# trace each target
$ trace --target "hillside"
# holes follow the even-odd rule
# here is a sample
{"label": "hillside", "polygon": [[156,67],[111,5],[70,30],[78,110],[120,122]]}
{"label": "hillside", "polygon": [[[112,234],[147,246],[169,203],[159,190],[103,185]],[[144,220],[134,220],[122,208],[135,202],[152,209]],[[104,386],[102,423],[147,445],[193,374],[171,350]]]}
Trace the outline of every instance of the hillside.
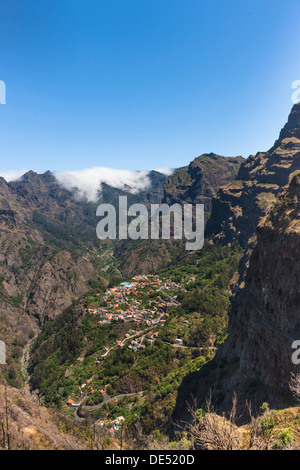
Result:
{"label": "hillside", "polygon": [[80,301],[46,326],[33,345],[29,369],[31,376],[31,387],[40,391],[42,401],[49,406],[55,405],[68,413],[74,414],[67,404],[71,399],[78,409],[77,417],[99,423],[105,420],[109,423],[119,416],[125,417],[127,424],[138,422],[147,435],[154,430],[167,431],[170,426],[170,418],[174,410],[178,388],[185,376],[196,370],[212,356],[219,344],[223,343],[227,329],[227,311],[229,304],[229,286],[242,252],[238,246],[234,248],[207,246],[204,250],[173,266],[166,268],[156,275],[139,275],[128,279],[128,288],[125,283],[108,288],[104,293],[97,291]]}
{"label": "hillside", "polygon": [[[234,356],[239,357],[239,366],[234,379],[237,384],[241,378],[244,385],[251,382],[258,392],[262,388],[266,400],[273,405],[285,404],[289,393],[289,384],[291,377],[291,373],[299,373],[299,366],[294,365],[291,357],[293,352],[292,343],[300,338],[299,308],[300,294],[299,282],[300,262],[300,177],[299,173],[292,177],[289,185],[279,194],[277,203],[257,228],[257,244],[250,259],[250,264],[245,283],[245,288],[236,296],[230,316],[228,340],[219,353],[220,358],[230,359]],[[258,313],[258,309],[263,313],[265,317]]]}
{"label": "hillside", "polygon": [[120,275],[120,269],[124,274],[154,271],[163,265],[167,265],[180,257],[183,249],[180,243],[174,244],[167,242],[148,243],[130,242],[124,243],[115,241],[103,242],[98,240],[95,229],[98,220],[95,214],[98,204],[102,202],[117,204],[120,195],[127,195],[129,204],[137,202],[146,204],[159,203],[163,198],[166,176],[156,171],[148,173],[151,186],[134,195],[128,186],[128,192],[103,184],[98,202],[91,202],[78,197],[78,189],[66,190],[51,173],[38,174],[30,170],[19,180],[8,183],[1,177],[0,182],[0,242],[2,247],[0,257],[0,312],[1,338],[7,344],[7,360],[9,368],[4,377],[12,385],[21,387],[22,381],[21,361],[23,348],[40,330],[48,321],[53,319],[80,297],[96,287],[104,287],[112,275]]}
{"label": "hillside", "polygon": [[212,153],[202,155],[194,159],[189,165],[177,170],[171,175],[167,179],[164,186],[164,202],[170,205],[175,203],[204,204],[206,212],[210,212],[213,198],[221,187],[227,184],[236,178],[240,166],[244,160],[242,157],[224,157]]}
{"label": "hillside", "polygon": [[251,255],[244,287],[232,299],[232,306],[229,313],[228,337],[220,347],[214,359],[204,367],[187,378],[180,388],[176,407],[175,416],[182,418],[187,417],[186,400],[190,400],[192,395],[197,397],[199,407],[211,390],[213,401],[219,410],[229,410],[233,395],[237,395],[239,413],[246,419],[245,410],[246,400],[252,404],[252,409],[256,414],[265,401],[275,409],[288,407],[295,403],[290,388],[292,374],[299,375],[299,366],[292,363],[292,355],[295,349],[291,347],[294,340],[298,340],[300,336],[299,309],[300,223],[300,174],[296,172],[291,178],[290,182],[280,193],[275,205],[257,227],[257,243]]}
{"label": "hillside", "polygon": [[87,450],[90,448],[89,441],[90,436],[88,430],[81,428],[66,418],[46,408],[40,406],[27,398],[17,390],[9,387],[6,389],[0,385],[0,450]]}
{"label": "hillside", "polygon": [[[224,157],[212,153],[202,155],[196,158],[188,165],[178,169],[165,180],[163,191],[163,197],[161,202],[169,205],[178,204],[204,204],[204,208],[206,215],[206,221],[209,216],[211,209],[213,197],[216,195],[221,186],[233,181],[236,177],[241,164],[245,160],[241,157]],[[167,240],[142,240],[121,242],[117,244],[114,252],[115,256],[120,262],[120,267],[124,274],[128,276],[136,274],[145,274],[150,272],[154,272],[183,258],[185,253],[185,249],[180,241],[172,239],[171,241]]]}
{"label": "hillside", "polygon": [[11,384],[21,386],[20,365],[22,350],[28,340],[37,334],[43,324],[60,313],[77,298],[89,290],[91,281],[103,284],[100,273],[101,262],[98,258],[97,244],[89,206],[75,201],[71,193],[61,188],[49,172],[41,175],[29,171],[19,182],[7,183],[2,177],[0,181],[0,241],[1,245],[0,264],[0,305],[1,339],[6,342],[8,356],[7,361],[10,367],[7,378]]}
{"label": "hillside", "polygon": [[6,342],[9,369],[5,376],[11,385],[20,386],[22,382],[20,363],[22,351],[28,340],[33,338],[47,321],[53,319],[76,300],[95,286],[104,287],[111,275],[118,272],[117,263],[113,255],[114,243],[106,243],[99,240],[96,235],[96,226],[98,222],[96,215],[96,208],[102,201],[114,203],[120,195],[128,195],[129,203],[140,202],[148,204],[154,201],[159,202],[163,195],[163,185],[166,177],[160,173],[153,171],[148,174],[152,186],[137,194],[118,190],[104,184],[97,203],[78,198],[77,189],[66,190],[49,171],[41,175],[30,170],[19,180],[8,183],[0,177],[0,316],[1,340]]}

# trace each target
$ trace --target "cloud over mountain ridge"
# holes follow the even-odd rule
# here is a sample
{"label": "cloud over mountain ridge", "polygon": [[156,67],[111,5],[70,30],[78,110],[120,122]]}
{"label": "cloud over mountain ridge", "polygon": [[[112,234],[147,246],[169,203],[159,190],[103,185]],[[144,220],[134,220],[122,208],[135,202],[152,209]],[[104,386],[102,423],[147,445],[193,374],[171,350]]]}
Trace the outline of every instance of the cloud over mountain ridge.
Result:
{"label": "cloud over mountain ridge", "polygon": [[[97,201],[101,192],[101,186],[103,183],[118,189],[128,191],[132,193],[137,193],[151,186],[151,181],[149,177],[150,171],[146,170],[141,171],[137,170],[127,170],[102,167],[98,166],[81,170],[74,170],[58,172],[58,170],[52,173],[60,185],[71,191],[75,190],[79,198],[84,198],[92,202]],[[10,182],[22,178],[26,170],[14,171],[0,172],[0,176],[3,176],[6,181]],[[170,168],[161,168],[154,171],[159,172],[167,176],[174,171]]]}

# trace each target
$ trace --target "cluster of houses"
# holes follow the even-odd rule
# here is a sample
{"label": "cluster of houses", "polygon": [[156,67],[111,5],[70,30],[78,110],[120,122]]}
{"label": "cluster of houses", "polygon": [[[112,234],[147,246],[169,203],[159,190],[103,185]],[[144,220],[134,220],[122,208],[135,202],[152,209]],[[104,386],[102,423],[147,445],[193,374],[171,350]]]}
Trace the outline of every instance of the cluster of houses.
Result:
{"label": "cluster of houses", "polygon": [[[99,325],[113,322],[111,321],[133,322],[137,324],[143,324],[150,327],[165,324],[164,316],[168,316],[167,309],[170,307],[177,306],[176,296],[173,297],[165,291],[183,290],[181,286],[173,282],[167,282],[154,275],[139,275],[134,277],[132,282],[123,282],[118,286],[107,290],[103,297],[104,306],[96,308],[88,308],[88,314],[100,316]],[[152,294],[151,300],[147,301],[147,306],[140,298],[142,294]],[[152,296],[157,293],[155,297]]]}
{"label": "cluster of houses", "polygon": [[[102,357],[104,357],[114,348],[118,346],[121,347],[126,343],[132,352],[143,351],[148,346],[153,345],[159,335],[155,328],[164,324],[166,319],[169,315],[168,310],[171,307],[175,307],[180,304],[176,299],[178,292],[185,291],[185,288],[181,285],[165,279],[161,279],[156,275],[138,275],[133,278],[131,282],[123,282],[119,285],[109,289],[104,294],[97,294],[103,301],[101,307],[87,308],[89,314],[97,316],[99,325],[110,323],[113,321],[128,322],[132,322],[140,326],[147,327],[140,329],[135,326],[127,332],[123,341],[119,341],[109,349],[108,347],[104,348],[105,352]],[[78,387],[80,393],[80,397],[92,394],[95,392],[92,382],[93,377]],[[119,416],[114,422],[106,420],[95,423],[100,426],[109,426],[111,433],[115,432],[124,418]],[[78,407],[80,403],[71,399],[66,402],[69,407]],[[101,387],[99,391],[105,398],[109,384]],[[177,346],[183,346],[183,340],[178,338],[174,341]],[[101,365],[104,363],[96,359],[96,365]],[[77,361],[82,361],[84,357],[79,357]],[[191,282],[195,279],[191,277],[188,281]]]}
{"label": "cluster of houses", "polygon": [[[89,379],[87,379],[86,383],[81,384],[83,385],[78,386],[79,394],[80,392],[80,397],[87,395],[92,394],[96,391],[94,387],[91,383],[93,379],[93,377]],[[70,407],[76,407],[76,408],[80,406],[80,402],[76,402],[72,399],[68,399],[67,404]],[[108,387],[110,387],[110,384],[105,384],[99,391],[102,395],[106,395]]]}
{"label": "cluster of houses", "polygon": [[96,426],[105,427],[109,428],[109,433],[112,434],[119,430],[121,425],[125,419],[123,416],[119,416],[114,420],[113,421],[107,420],[100,420],[95,423]]}
{"label": "cluster of houses", "polygon": [[149,333],[141,336],[132,340],[128,347],[134,352],[138,350],[143,350],[145,349],[147,345],[152,345],[158,337],[158,332],[151,332]]}

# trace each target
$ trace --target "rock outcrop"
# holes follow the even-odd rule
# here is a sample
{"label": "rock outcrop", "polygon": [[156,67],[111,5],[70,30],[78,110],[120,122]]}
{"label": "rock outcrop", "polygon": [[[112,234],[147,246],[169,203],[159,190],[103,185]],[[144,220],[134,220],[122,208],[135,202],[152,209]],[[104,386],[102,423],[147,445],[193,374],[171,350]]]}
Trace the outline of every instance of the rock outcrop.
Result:
{"label": "rock outcrop", "polygon": [[288,182],[291,174],[300,167],[300,103],[294,106],[291,112],[287,123],[282,130],[279,138],[267,153],[258,153],[254,156],[250,156],[241,166],[236,180],[221,188],[212,202],[212,213],[207,225],[207,236],[212,236],[215,241],[221,240],[222,242],[227,243],[237,240],[246,248],[249,244],[261,219],[266,215],[274,203],[279,192]]}
{"label": "rock outcrop", "polygon": [[170,205],[176,203],[204,204],[206,213],[211,211],[212,199],[217,193],[220,187],[227,184],[235,179],[238,173],[240,166],[244,160],[242,157],[224,157],[212,153],[202,155],[196,158],[187,166],[179,169],[173,174],[167,178],[164,188],[164,202]]}
{"label": "rock outcrop", "polygon": [[295,340],[300,340],[300,211],[300,171],[292,175],[290,183],[279,193],[277,202],[257,227],[257,242],[251,255],[244,286],[232,299],[232,305],[229,315],[228,337],[218,350],[214,359],[201,369],[186,377],[179,390],[174,420],[188,420],[190,416],[186,402],[192,403],[192,397],[196,398],[199,406],[203,406],[206,398],[211,393],[213,402],[219,412],[228,411],[232,405],[232,400],[235,392],[238,399],[239,414],[244,420],[248,419],[246,400],[251,403],[252,410],[255,414],[265,401],[275,408],[283,408],[291,405],[293,401],[289,386],[292,373],[300,375],[300,365],[294,364],[291,356],[296,353],[296,359],[300,359],[300,345],[292,347]]}
{"label": "rock outcrop", "polygon": [[247,393],[247,386],[262,388],[266,399],[275,405],[283,401],[289,390],[289,384],[292,372],[300,374],[300,365],[295,365],[292,360],[293,349],[292,345],[294,340],[300,340],[300,228],[300,172],[291,178],[291,182],[280,194],[277,202],[268,215],[260,224],[257,229],[257,244],[251,256],[249,267],[245,282],[245,287],[235,297],[229,319],[229,332],[228,339],[219,351],[216,359],[229,361],[236,356],[239,360],[239,366],[230,381],[231,392],[234,388]]}

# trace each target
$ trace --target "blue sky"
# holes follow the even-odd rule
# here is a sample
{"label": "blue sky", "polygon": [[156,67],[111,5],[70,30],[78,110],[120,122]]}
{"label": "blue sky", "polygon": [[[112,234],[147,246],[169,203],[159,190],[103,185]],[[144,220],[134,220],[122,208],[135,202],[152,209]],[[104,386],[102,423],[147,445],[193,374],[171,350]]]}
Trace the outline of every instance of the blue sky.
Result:
{"label": "blue sky", "polygon": [[252,154],[272,146],[291,109],[292,82],[300,79],[300,0],[84,0],[0,0],[0,42],[1,46],[0,79],[6,82],[6,105],[0,105],[0,171],[24,169],[65,171],[101,166],[125,169],[145,169],[183,166],[202,153],[213,152],[227,156]]}

